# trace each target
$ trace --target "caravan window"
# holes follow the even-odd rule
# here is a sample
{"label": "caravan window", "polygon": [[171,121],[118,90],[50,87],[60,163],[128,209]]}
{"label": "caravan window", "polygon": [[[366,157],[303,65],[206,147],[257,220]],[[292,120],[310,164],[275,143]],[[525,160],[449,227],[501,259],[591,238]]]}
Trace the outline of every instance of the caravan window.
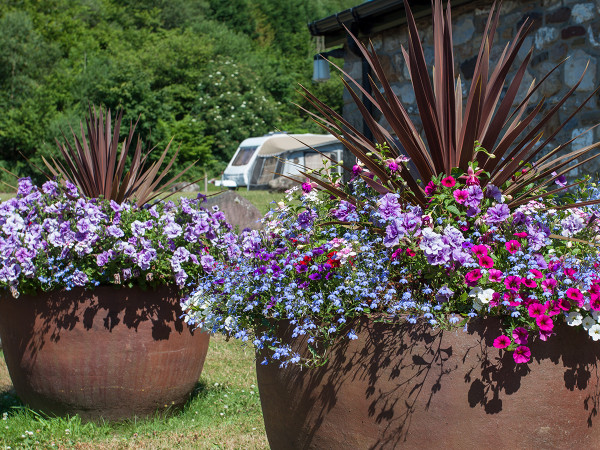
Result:
{"label": "caravan window", "polygon": [[258,147],[256,146],[251,146],[249,147],[240,147],[239,151],[232,164],[234,166],[242,166],[247,165],[250,161],[254,153]]}

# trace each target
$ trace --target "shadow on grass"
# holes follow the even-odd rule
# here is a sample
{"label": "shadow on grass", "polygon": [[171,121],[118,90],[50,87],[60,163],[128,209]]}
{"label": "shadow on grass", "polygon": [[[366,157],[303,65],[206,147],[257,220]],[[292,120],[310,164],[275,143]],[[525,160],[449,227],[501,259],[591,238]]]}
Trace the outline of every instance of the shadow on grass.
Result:
{"label": "shadow on grass", "polygon": [[0,390],[0,416],[6,413],[10,414],[16,408],[25,408],[25,407],[17,395],[13,387],[6,387]]}
{"label": "shadow on grass", "polygon": [[[140,420],[164,420],[179,415],[184,415],[192,406],[195,401],[200,401],[207,397],[214,388],[210,388],[204,380],[197,382],[191,394],[189,399],[182,407],[176,408],[170,408],[162,410],[157,410],[154,415],[143,418],[134,417],[118,421],[109,422],[101,418],[96,420],[84,422],[94,422],[98,424],[116,423],[126,424],[130,423],[132,424],[139,423]],[[68,419],[77,416],[71,416],[67,415],[63,417],[55,416],[46,414],[41,411],[36,411],[23,404],[12,386],[0,389],[0,417],[5,413],[9,415],[18,411],[31,414],[31,416],[37,416],[46,419]]]}

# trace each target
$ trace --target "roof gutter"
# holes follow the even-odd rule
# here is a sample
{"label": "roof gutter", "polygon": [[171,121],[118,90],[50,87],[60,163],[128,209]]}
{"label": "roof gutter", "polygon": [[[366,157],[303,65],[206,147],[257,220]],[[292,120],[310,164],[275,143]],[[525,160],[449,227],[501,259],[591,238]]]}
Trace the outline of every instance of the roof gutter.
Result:
{"label": "roof gutter", "polygon": [[[344,27],[349,29],[360,38],[372,35],[393,27],[402,25],[406,23],[406,16],[403,0],[372,0],[316,21],[308,23],[308,27],[312,36],[324,36],[326,48],[346,43],[346,31]],[[410,4],[415,19],[431,16],[431,0],[412,0]],[[452,6],[454,7],[473,2],[473,0],[454,0]]]}

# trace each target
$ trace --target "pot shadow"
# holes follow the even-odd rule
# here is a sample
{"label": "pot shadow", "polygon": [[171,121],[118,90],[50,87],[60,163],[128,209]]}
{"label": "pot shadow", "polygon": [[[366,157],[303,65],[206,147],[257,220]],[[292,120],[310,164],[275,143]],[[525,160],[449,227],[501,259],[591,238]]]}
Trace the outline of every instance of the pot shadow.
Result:
{"label": "pot shadow", "polygon": [[[507,398],[521,390],[524,379],[530,375],[533,366],[562,366],[563,378],[555,381],[570,391],[585,391],[584,400],[578,406],[587,412],[587,428],[591,427],[600,403],[598,364],[600,352],[589,340],[589,336],[570,327],[559,325],[558,335],[547,342],[534,341],[530,346],[533,358],[529,364],[515,364],[512,353],[492,348],[493,340],[501,333],[500,323],[492,318],[471,321],[464,332],[460,329],[453,331],[432,330],[429,324],[387,323],[364,320],[352,325],[360,339],[353,341],[343,339],[331,348],[328,364],[320,368],[298,371],[296,367],[282,369],[257,367],[269,388],[279,382],[281,390],[267,394],[280,396],[285,404],[277,407],[263,406],[269,440],[273,448],[326,448],[329,437],[322,436],[334,432],[357,437],[372,434],[361,448],[393,448],[406,442],[408,435],[423,432],[424,414],[437,414],[436,408],[440,401],[451,404],[460,400],[466,409],[481,408],[485,416],[502,414]],[[270,432],[268,422],[274,419],[285,422],[278,431],[289,436],[282,441],[272,440],[273,433],[277,433],[277,425]],[[452,385],[461,385],[461,397],[452,397]],[[368,419],[356,421],[354,416],[360,411],[367,411]],[[290,336],[292,327],[288,327],[281,335],[283,341]],[[306,353],[306,342],[300,341],[296,349]],[[300,387],[297,393],[289,394],[289,386]],[[345,403],[349,398],[352,402],[352,409]]]}
{"label": "pot shadow", "polygon": [[[93,330],[105,330],[113,334],[122,326],[138,331],[140,326],[150,326],[153,340],[167,340],[172,332],[182,333],[185,325],[183,321],[176,288],[162,287],[155,291],[145,291],[138,287],[130,288],[116,288],[109,286],[102,286],[88,292],[82,288],[76,288],[69,291],[60,290],[33,296],[24,296],[18,299],[4,297],[0,299],[0,327],[1,337],[6,347],[16,348],[15,355],[25,355],[34,362],[38,352],[49,342],[58,343],[63,333],[77,329],[89,331]],[[19,327],[13,326],[18,321]]]}

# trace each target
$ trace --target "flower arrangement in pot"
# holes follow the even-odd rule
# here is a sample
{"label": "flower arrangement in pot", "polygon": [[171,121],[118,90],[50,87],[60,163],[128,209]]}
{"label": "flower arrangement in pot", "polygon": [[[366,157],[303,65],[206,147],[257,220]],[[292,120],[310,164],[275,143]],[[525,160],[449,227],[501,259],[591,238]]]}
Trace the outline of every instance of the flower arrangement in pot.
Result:
{"label": "flower arrangement in pot", "polygon": [[17,393],[25,403],[48,414],[79,414],[85,418],[119,419],[145,415],[184,404],[198,380],[208,347],[209,335],[201,330],[192,331],[183,321],[179,299],[189,290],[189,280],[211,271],[216,259],[225,257],[229,242],[236,239],[221,212],[204,210],[201,195],[196,199],[181,198],[179,202],[151,201],[162,191],[156,187],[168,171],[176,155],[162,172],[158,172],[169,147],[156,162],[146,167],[139,139],[129,170],[125,171],[127,154],[134,132],[133,125],[119,153],[118,144],[121,115],[117,119],[112,135],[110,111],[104,120],[102,111],[91,110],[87,123],[89,136],[75,137],[76,147],[62,147],[67,166],[55,161],[46,164],[56,177],[37,188],[28,178],[20,179],[16,196],[0,205],[0,244],[2,248],[0,278],[4,293],[0,298],[0,329],[6,362]]}
{"label": "flower arrangement in pot", "polygon": [[[435,67],[431,78],[411,10],[405,2],[409,38],[405,58],[410,72],[424,135],[423,139],[389,83],[375,51],[354,40],[372,69],[372,95],[345,73],[346,84],[374,137],[372,141],[305,89],[306,97],[319,113],[312,113],[317,123],[340,139],[356,158],[349,184],[327,171],[305,173],[307,180],[264,218],[265,232],[243,232],[239,239],[242,253],[236,262],[220,262],[183,303],[190,322],[255,344],[257,351],[257,369],[266,429],[271,448],[371,448],[437,446],[465,448],[482,444],[523,447],[567,446],[573,441],[592,448],[600,444],[594,429],[598,390],[600,287],[597,211],[599,191],[588,178],[567,185],[565,174],[593,158],[600,143],[565,153],[567,143],[547,149],[564,124],[542,139],[542,129],[578,87],[574,85],[555,105],[544,112],[543,101],[530,107],[531,94],[540,86],[533,83],[516,108],[512,108],[531,55],[529,51],[508,82],[507,77],[531,25],[525,22],[494,66],[488,59],[500,15],[494,5],[491,9],[469,91],[463,108],[461,77],[455,78],[451,36],[451,12],[436,1],[433,6]],[[361,103],[360,90],[390,125],[385,129]],[[557,420],[557,410],[570,420]]]}

